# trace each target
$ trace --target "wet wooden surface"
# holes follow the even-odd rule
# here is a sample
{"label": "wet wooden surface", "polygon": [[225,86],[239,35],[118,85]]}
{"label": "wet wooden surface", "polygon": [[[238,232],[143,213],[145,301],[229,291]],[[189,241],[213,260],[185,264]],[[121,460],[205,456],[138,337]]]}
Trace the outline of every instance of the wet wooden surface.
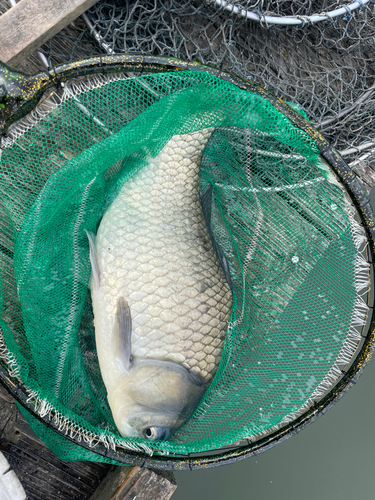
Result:
{"label": "wet wooden surface", "polygon": [[108,473],[93,495],[89,500],[169,500],[177,487],[176,481],[172,472],[166,471],[157,471],[152,469],[137,467],[116,467]]}
{"label": "wet wooden surface", "polygon": [[10,66],[15,65],[27,57],[35,50],[97,2],[99,0],[22,0],[0,17],[0,60]]}
{"label": "wet wooden surface", "polygon": [[13,399],[0,383],[0,449],[17,475],[27,495],[28,500],[85,500],[91,497],[100,483],[112,467],[106,464],[87,462],[67,462],[61,460],[49,450],[33,432],[20,413]]}
{"label": "wet wooden surface", "polygon": [[159,471],[138,467],[123,467],[91,462],[69,462],[61,460],[45,446],[41,440],[36,436],[19,411],[11,396],[0,383],[0,449],[9,463],[11,469],[15,472],[23,487],[29,500],[134,500],[169,500],[177,486],[173,473]]}

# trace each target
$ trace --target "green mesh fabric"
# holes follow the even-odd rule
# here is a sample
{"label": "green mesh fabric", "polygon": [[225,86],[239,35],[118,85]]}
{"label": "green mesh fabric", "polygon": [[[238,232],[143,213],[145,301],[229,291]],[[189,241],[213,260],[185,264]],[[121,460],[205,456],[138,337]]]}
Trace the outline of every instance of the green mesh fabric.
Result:
{"label": "green mesh fabric", "polygon": [[57,455],[63,460],[72,461],[97,461],[110,464],[126,466],[126,464],[121,463],[106,457],[101,456],[76,444],[65,437],[60,435],[32,416],[24,407],[19,404],[16,404],[25,419],[40,439]]}
{"label": "green mesh fabric", "polygon": [[[62,429],[74,436],[77,431],[92,446],[98,441],[150,452],[183,454],[213,450],[243,439],[252,439],[293,419],[338,376],[334,368],[341,359],[347,362],[360,336],[353,326],[357,309],[367,285],[357,286],[359,245],[353,215],[342,191],[324,163],[312,138],[297,128],[265,99],[205,73],[184,71],[146,75],[135,78],[117,77],[91,85],[67,87],[61,102],[35,120],[35,124],[18,129],[2,152],[0,174],[0,324],[6,350],[5,357],[12,370],[40,402],[37,412],[43,418],[52,408]],[[173,135],[196,131],[215,126],[201,162],[200,189],[202,193],[212,186],[209,227],[214,240],[228,261],[233,291],[233,308],[220,365],[214,380],[192,417],[169,441],[152,442],[136,438],[121,438],[114,424],[97,360],[92,308],[88,285],[91,271],[86,230],[95,232],[102,216],[124,182],[156,156]],[[77,446],[28,416],[34,431],[60,456],[64,459],[109,461],[104,457]]]}

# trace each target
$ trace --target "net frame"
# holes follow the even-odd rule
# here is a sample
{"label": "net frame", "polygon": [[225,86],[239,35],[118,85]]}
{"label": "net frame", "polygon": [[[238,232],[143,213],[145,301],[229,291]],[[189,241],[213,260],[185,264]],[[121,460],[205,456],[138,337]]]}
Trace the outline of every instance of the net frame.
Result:
{"label": "net frame", "polygon": [[[308,22],[297,26],[284,26],[248,20],[202,0],[142,0],[133,0],[126,10],[117,0],[101,0],[86,12],[91,34],[103,51],[111,50],[118,53],[136,53],[165,55],[192,60],[222,68],[255,82],[285,100],[297,103],[303,108],[310,120],[347,159],[348,164],[355,161],[359,178],[372,177],[374,161],[373,145],[374,141],[373,111],[374,103],[374,74],[372,61],[374,57],[374,0],[370,1],[350,13],[313,24]],[[241,7],[274,16],[299,16],[303,19],[315,12],[328,12],[339,4],[330,0],[297,0],[293,2],[274,0],[242,0]],[[366,182],[364,186],[367,194],[373,184]]]}
{"label": "net frame", "polygon": [[[249,10],[248,4],[252,2],[247,2],[234,4],[225,0],[213,0],[213,2],[218,8],[222,8],[235,15],[238,15],[249,20],[270,25],[295,26],[304,26],[335,18],[344,15],[349,15],[357,9],[365,6],[370,0],[360,0],[342,5],[336,5],[334,9],[329,5],[330,10],[323,9],[321,13],[302,13],[294,16],[277,14],[266,15],[269,10],[272,10],[272,3],[261,10]],[[255,5],[251,5],[250,9],[256,7],[257,2]]]}
{"label": "net frame", "polygon": [[[338,154],[309,122],[284,102],[252,83],[223,71],[193,63],[167,58],[117,55],[117,56],[98,57],[58,67],[52,71],[28,79],[19,75],[17,84],[13,82],[9,87],[9,100],[7,109],[2,108],[0,115],[2,122],[2,131],[5,132],[14,121],[19,119],[31,110],[41,98],[45,91],[54,86],[58,88],[70,79],[88,75],[127,73],[136,73],[189,70],[205,72],[232,83],[240,88],[262,96],[289,119],[293,125],[303,130],[314,139],[321,154],[330,165],[339,178],[352,201],[365,230],[369,243],[371,271],[374,260],[374,215],[362,188],[354,174]],[[101,443],[96,443],[94,448],[82,440],[80,435],[68,429],[62,430],[58,423],[54,422],[54,415],[48,407],[41,408],[42,402],[33,397],[4,360],[5,351],[0,352],[0,380],[12,394],[32,415],[59,434],[91,451],[122,463],[168,469],[190,469],[205,468],[233,462],[254,455],[271,447],[298,432],[335,404],[357,380],[374,350],[375,322],[373,313],[374,301],[373,293],[368,299],[370,304],[368,333],[362,335],[363,341],[349,369],[343,371],[340,379],[321,399],[313,403],[309,409],[292,421],[274,432],[260,438],[255,442],[241,442],[220,452],[214,451],[208,456],[161,456],[147,457],[143,454],[126,450],[113,449]],[[6,68],[5,73],[11,71]]]}
{"label": "net frame", "polygon": [[[32,75],[45,68],[40,59],[47,59],[49,67],[98,54],[126,53],[163,55],[192,60],[226,69],[255,82],[287,101],[298,103],[304,110],[311,121],[354,167],[368,195],[375,178],[374,129],[373,121],[374,93],[373,79],[375,0],[362,1],[360,7],[318,23],[310,23],[309,18],[316,13],[330,13],[339,6],[347,7],[354,3],[349,0],[336,1],[332,0],[243,0],[235,4],[261,15],[261,21],[252,21],[212,4],[212,0],[133,0],[125,7],[119,0],[101,0],[17,66],[22,71]],[[293,16],[303,21],[300,25],[288,26],[265,23],[264,15],[280,18]],[[10,6],[10,0],[0,0],[0,11],[6,11]]]}

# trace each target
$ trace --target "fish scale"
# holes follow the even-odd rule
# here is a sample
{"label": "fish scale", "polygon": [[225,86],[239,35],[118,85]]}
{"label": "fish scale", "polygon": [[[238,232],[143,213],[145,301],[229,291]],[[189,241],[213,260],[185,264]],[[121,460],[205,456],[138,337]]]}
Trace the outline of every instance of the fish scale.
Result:
{"label": "fish scale", "polygon": [[92,289],[97,349],[103,378],[108,390],[116,385],[116,375],[113,369],[113,332],[118,298],[123,296],[130,306],[132,321],[132,354],[135,358],[152,359],[177,363],[202,376],[209,384],[218,368],[232,303],[232,295],[211,242],[202,211],[199,194],[199,181],[200,159],[214,129],[206,129],[198,132],[173,137],[156,157],[125,183],[120,192],[104,215],[98,230],[96,241],[96,249],[100,275],[100,290]]}

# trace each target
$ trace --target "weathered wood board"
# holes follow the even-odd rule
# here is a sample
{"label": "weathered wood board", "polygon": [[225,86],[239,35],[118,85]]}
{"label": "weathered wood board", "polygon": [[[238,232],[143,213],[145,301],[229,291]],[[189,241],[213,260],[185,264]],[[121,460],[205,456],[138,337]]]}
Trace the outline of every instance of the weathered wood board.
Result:
{"label": "weathered wood board", "polygon": [[33,432],[20,413],[12,397],[0,384],[0,450],[8,461],[11,468],[17,475],[27,495],[27,500],[86,500],[92,495],[101,481],[112,467],[106,464],[87,462],[67,462],[61,460],[49,450]]}
{"label": "weathered wood board", "polygon": [[27,495],[27,500],[133,500],[136,496],[137,500],[169,500],[177,486],[173,473],[138,467],[123,467],[91,462],[69,462],[61,460],[44,445],[31,429],[19,411],[12,397],[0,383],[0,449],[9,463],[10,467],[17,475]]}
{"label": "weathered wood board", "polygon": [[177,487],[176,481],[172,472],[166,471],[157,471],[152,469],[137,467],[117,467],[110,471],[89,500],[135,500],[169,500]]}
{"label": "weathered wood board", "polygon": [[19,3],[0,16],[0,60],[5,63],[11,66],[16,65],[46,41],[65,27],[99,0],[21,0]]}

